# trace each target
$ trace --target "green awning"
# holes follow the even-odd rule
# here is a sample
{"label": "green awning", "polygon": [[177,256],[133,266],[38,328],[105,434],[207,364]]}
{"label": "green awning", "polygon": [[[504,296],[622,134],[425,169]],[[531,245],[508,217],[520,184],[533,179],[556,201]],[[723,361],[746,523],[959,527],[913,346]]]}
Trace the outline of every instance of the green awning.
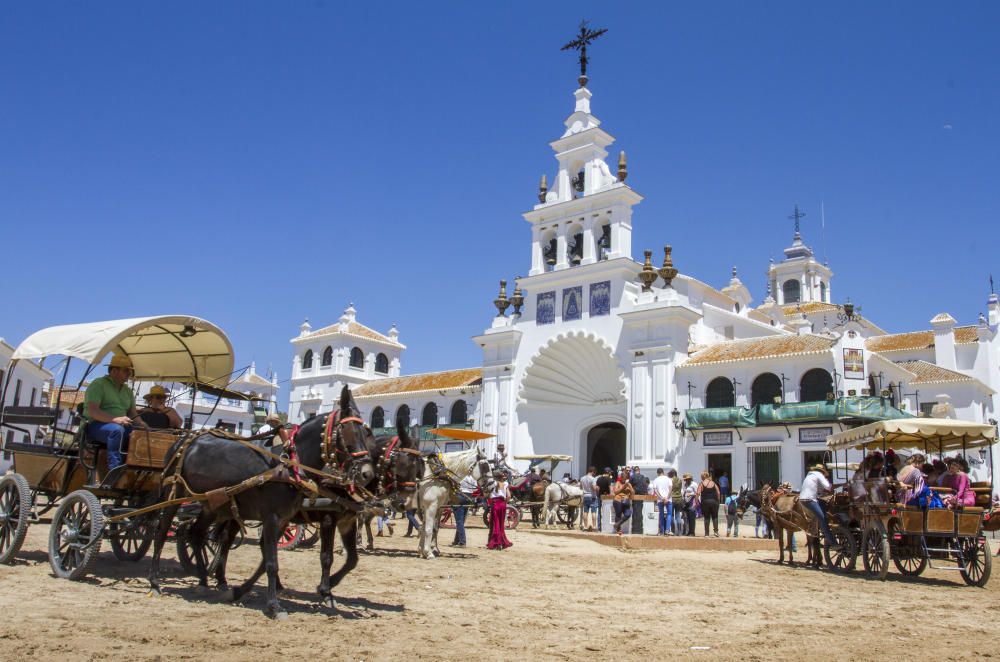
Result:
{"label": "green awning", "polygon": [[685,413],[685,425],[687,429],[695,430],[702,429],[738,427],[744,428],[757,426],[755,410],[743,407],[719,407],[717,408],[689,409]]}

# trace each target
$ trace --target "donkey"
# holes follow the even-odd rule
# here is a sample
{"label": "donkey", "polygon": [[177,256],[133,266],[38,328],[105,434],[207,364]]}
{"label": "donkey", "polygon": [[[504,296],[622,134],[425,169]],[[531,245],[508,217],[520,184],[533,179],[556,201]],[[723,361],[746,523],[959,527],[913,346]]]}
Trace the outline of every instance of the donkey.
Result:
{"label": "donkey", "polygon": [[435,459],[428,461],[422,478],[414,495],[410,497],[406,509],[415,508],[421,511],[422,524],[420,528],[418,546],[421,557],[425,559],[432,559],[440,555],[437,540],[440,523],[440,512],[442,507],[451,501],[457,482],[470,475],[476,480],[481,493],[486,494],[491,476],[489,463],[481,450],[477,447],[467,450],[441,454]]}
{"label": "donkey", "polygon": [[[220,589],[227,589],[225,570],[230,541],[242,518],[262,522],[260,545],[262,554],[261,570],[267,572],[268,582],[265,613],[276,620],[288,617],[277,598],[278,580],[277,542],[280,534],[301,509],[304,492],[293,480],[285,478],[267,481],[238,493],[220,503],[204,501],[201,513],[188,529],[200,587],[208,587],[204,548],[206,535],[214,524],[225,522],[219,552],[221,558],[216,569],[216,577]],[[179,441],[169,452],[164,477],[166,481],[175,476],[174,497],[202,494],[238,485],[249,479],[266,474],[278,466],[275,460],[238,442],[203,432],[189,442]],[[375,476],[374,462],[366,442],[366,429],[355,405],[349,387],[345,386],[341,393],[339,410],[327,416],[314,417],[301,426],[295,437],[295,449],[300,466],[317,471],[330,471],[335,466],[344,471],[355,485],[371,484]],[[159,561],[169,527],[179,506],[170,506],[159,511],[149,578],[152,594],[160,594]],[[237,599],[252,588],[260,574],[255,574],[252,578],[232,591],[231,598]]]}

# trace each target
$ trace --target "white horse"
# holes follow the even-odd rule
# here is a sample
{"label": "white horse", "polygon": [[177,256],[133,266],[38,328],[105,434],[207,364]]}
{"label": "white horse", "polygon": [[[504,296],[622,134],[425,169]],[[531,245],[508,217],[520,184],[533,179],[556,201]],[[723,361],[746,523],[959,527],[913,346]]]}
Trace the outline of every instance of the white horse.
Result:
{"label": "white horse", "polygon": [[419,533],[418,549],[422,558],[430,559],[440,555],[437,540],[440,522],[440,510],[451,501],[458,484],[462,479],[471,475],[477,482],[482,493],[486,491],[491,474],[486,455],[477,447],[468,450],[441,454],[428,458],[423,477],[419,482],[416,491],[407,504],[408,509],[414,508],[421,513],[421,525]]}
{"label": "white horse", "polygon": [[547,486],[544,493],[543,511],[545,515],[544,524],[546,529],[555,525],[557,521],[557,513],[559,505],[565,505],[570,508],[568,528],[572,529],[578,511],[582,504],[583,490],[575,485],[563,482],[554,482]]}

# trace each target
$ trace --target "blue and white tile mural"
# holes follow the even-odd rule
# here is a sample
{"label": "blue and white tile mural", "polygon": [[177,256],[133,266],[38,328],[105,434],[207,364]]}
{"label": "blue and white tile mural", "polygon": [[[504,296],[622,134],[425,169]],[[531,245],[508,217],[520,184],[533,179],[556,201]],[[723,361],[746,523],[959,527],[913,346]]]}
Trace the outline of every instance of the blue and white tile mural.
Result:
{"label": "blue and white tile mural", "polygon": [[582,318],[582,286],[567,288],[563,289],[562,302],[562,315],[563,321],[567,321],[578,320]]}
{"label": "blue and white tile mural", "polygon": [[536,320],[537,324],[552,324],[555,320],[555,291],[550,291],[537,294],[536,313]]}
{"label": "blue and white tile mural", "polygon": [[602,281],[604,282],[592,283],[590,286],[590,316],[595,316],[608,315],[610,312],[610,306],[611,290],[610,281]]}

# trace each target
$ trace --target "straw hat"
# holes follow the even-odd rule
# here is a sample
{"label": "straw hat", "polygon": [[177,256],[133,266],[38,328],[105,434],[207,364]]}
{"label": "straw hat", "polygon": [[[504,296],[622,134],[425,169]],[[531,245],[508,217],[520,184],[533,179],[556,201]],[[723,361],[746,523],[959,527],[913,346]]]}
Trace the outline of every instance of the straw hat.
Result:
{"label": "straw hat", "polygon": [[132,369],[133,365],[131,360],[128,356],[116,354],[114,354],[107,365],[110,368],[123,368]]}
{"label": "straw hat", "polygon": [[274,427],[282,426],[282,422],[280,418],[277,414],[268,414],[265,419],[265,423]]}
{"label": "straw hat", "polygon": [[829,473],[826,467],[822,464],[816,464],[811,467],[809,471],[817,471],[827,475]]}
{"label": "straw hat", "polygon": [[685,480],[692,480],[693,478],[692,474],[688,473],[684,473],[682,477]]}
{"label": "straw hat", "polygon": [[154,385],[143,397],[147,402],[155,396],[160,396],[165,398],[169,397],[170,393],[160,385]]}

